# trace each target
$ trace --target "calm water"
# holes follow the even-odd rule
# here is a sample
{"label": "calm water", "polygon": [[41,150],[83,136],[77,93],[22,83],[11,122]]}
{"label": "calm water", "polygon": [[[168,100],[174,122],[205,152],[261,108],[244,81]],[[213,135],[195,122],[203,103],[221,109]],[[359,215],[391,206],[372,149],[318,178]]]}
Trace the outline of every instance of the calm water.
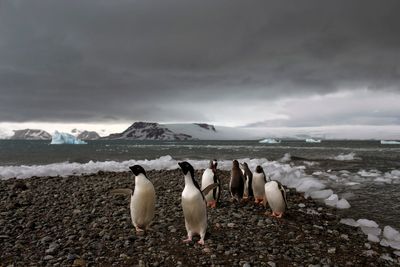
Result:
{"label": "calm water", "polygon": [[[270,160],[279,160],[287,153],[299,158],[292,163],[306,166],[306,173],[310,174],[316,171],[339,175],[342,171],[347,171],[351,181],[352,176],[358,179],[359,184],[355,186],[348,186],[338,181],[330,182],[329,186],[336,192],[347,198],[352,206],[351,210],[337,211],[353,218],[367,218],[375,220],[382,225],[391,225],[400,230],[400,180],[394,179],[385,183],[377,182],[372,179],[358,175],[358,171],[376,172],[382,177],[394,170],[400,170],[400,145],[382,145],[377,141],[324,141],[319,144],[312,144],[301,141],[283,141],[279,144],[261,144],[256,141],[136,141],[91,141],[86,145],[49,145],[49,141],[28,141],[0,140],[0,166],[43,165],[53,163],[67,162],[86,163],[90,161],[117,161],[149,159],[156,159],[162,156],[169,155],[178,160],[185,159],[199,160],[212,158],[229,160],[240,158],[266,158]],[[337,155],[355,153],[355,160],[343,161],[332,160]],[[303,161],[317,163],[310,166]],[[321,176],[320,179],[328,179]]]}

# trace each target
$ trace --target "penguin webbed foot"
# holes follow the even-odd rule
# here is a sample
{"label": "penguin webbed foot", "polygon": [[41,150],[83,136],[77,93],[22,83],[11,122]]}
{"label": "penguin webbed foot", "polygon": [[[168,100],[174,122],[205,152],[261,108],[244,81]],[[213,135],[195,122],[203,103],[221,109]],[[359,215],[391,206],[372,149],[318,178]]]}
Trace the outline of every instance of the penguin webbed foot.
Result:
{"label": "penguin webbed foot", "polygon": [[181,241],[184,243],[190,243],[192,240],[193,239],[188,237],[188,238]]}
{"label": "penguin webbed foot", "polygon": [[205,243],[203,239],[200,239],[197,243],[201,245],[204,245]]}

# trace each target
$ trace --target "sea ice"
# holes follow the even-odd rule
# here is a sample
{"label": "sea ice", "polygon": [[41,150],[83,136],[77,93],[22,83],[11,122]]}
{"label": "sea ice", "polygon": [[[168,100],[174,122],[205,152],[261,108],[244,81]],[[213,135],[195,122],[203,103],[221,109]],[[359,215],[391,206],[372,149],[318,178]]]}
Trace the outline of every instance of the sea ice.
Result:
{"label": "sea ice", "polygon": [[336,207],[339,209],[347,209],[351,207],[351,206],[348,201],[344,198],[340,199],[336,204]]}
{"label": "sea ice", "polygon": [[371,220],[365,219],[360,219],[356,221],[362,226],[369,227],[373,227],[378,228],[379,226],[376,222]]}
{"label": "sea ice", "polygon": [[393,249],[400,250],[400,242],[396,241],[389,241],[389,246],[393,248]]}
{"label": "sea ice", "polygon": [[400,251],[395,251],[394,254],[400,257]]}
{"label": "sea ice", "polygon": [[72,135],[72,134],[55,131],[56,132],[52,135],[52,139],[51,144],[87,144],[86,142],[79,139]]}
{"label": "sea ice", "polygon": [[348,154],[341,154],[333,158],[334,159],[340,161],[347,161],[354,160],[355,158],[355,153],[352,152]]}
{"label": "sea ice", "polygon": [[328,189],[324,190],[313,191],[310,193],[306,193],[305,195],[306,199],[309,196],[314,199],[325,199],[329,197],[333,194],[333,191],[331,189]]}
{"label": "sea ice", "polygon": [[358,227],[361,225],[353,219],[349,218],[344,218],[346,219],[342,219],[341,218],[340,223],[354,227]]}
{"label": "sea ice", "polygon": [[374,182],[384,183],[391,184],[392,182],[393,181],[389,178],[377,177],[379,178],[374,179]]}
{"label": "sea ice", "polygon": [[379,243],[380,242],[380,238],[379,240],[378,236],[372,234],[368,234],[368,241],[376,243]]}
{"label": "sea ice", "polygon": [[333,194],[328,198],[324,200],[326,201],[324,201],[327,206],[336,207],[336,206],[338,202],[338,196],[337,194]]}
{"label": "sea ice", "polygon": [[325,185],[318,180],[314,178],[310,177],[304,177],[297,181],[292,181],[292,183],[296,189],[296,190],[300,192],[304,192],[316,190],[320,190],[326,187],[325,186]]}
{"label": "sea ice", "polygon": [[393,228],[389,226],[385,226],[383,231],[383,235],[387,240],[400,241],[400,235],[399,231],[398,231]]}
{"label": "sea ice", "polygon": [[361,231],[362,229],[363,233],[367,235],[370,234],[377,236],[379,236],[381,234],[382,230],[380,228],[374,227],[361,226]]}
{"label": "sea ice", "polygon": [[260,140],[259,143],[274,144],[282,143],[281,142],[281,140],[277,140],[272,138],[265,138],[267,139]]}

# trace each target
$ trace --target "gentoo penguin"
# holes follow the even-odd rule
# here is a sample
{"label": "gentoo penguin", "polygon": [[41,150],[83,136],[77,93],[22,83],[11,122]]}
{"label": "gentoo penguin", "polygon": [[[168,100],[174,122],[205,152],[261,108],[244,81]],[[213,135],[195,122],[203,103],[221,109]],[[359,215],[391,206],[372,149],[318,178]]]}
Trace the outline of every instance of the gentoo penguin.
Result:
{"label": "gentoo penguin", "polygon": [[245,162],[239,164],[242,171],[244,179],[244,191],[243,196],[245,199],[249,199],[253,197],[254,197],[252,186],[252,183],[253,175],[249,168],[247,163]]}
{"label": "gentoo penguin", "polygon": [[236,201],[241,201],[243,197],[244,187],[244,178],[242,172],[239,167],[239,163],[237,160],[233,160],[233,165],[232,167],[229,188],[231,195],[232,198],[238,200]]}
{"label": "gentoo penguin", "polygon": [[136,165],[129,167],[135,177],[135,187],[133,192],[131,189],[116,189],[111,191],[111,193],[116,194],[127,194],[131,195],[130,205],[130,209],[132,222],[137,232],[142,232],[148,229],[152,221],[154,216],[155,206],[155,202],[156,196],[154,187],[151,181],[147,178],[145,170],[139,165]]}
{"label": "gentoo penguin", "polygon": [[182,170],[185,180],[185,185],[184,189],[182,193],[182,204],[183,212],[185,220],[185,225],[187,232],[187,239],[183,240],[183,242],[191,242],[193,234],[199,234],[200,236],[199,244],[204,245],[204,238],[206,233],[207,227],[207,215],[206,202],[204,198],[203,191],[205,195],[216,186],[218,185],[214,184],[210,185],[204,189],[206,190],[201,191],[199,186],[194,177],[194,170],[191,164],[187,162],[179,162],[178,164]]}
{"label": "gentoo penguin", "polygon": [[203,173],[201,183],[201,190],[203,190],[208,186],[212,184],[217,183],[218,187],[215,188],[205,196],[205,198],[207,202],[207,206],[212,206],[210,207],[215,208],[220,198],[221,188],[221,186],[219,178],[216,173],[217,167],[217,160],[215,159],[210,161],[209,166]]}
{"label": "gentoo penguin", "polygon": [[256,204],[261,203],[262,203],[265,197],[265,185],[267,181],[267,179],[263,169],[259,164],[256,168],[255,172],[253,174],[252,187]]}
{"label": "gentoo penguin", "polygon": [[271,208],[272,212],[272,216],[276,217],[281,218],[285,211],[287,207],[286,193],[285,189],[282,184],[277,181],[272,180],[272,181],[267,182],[265,185],[265,200],[264,204],[268,203]]}

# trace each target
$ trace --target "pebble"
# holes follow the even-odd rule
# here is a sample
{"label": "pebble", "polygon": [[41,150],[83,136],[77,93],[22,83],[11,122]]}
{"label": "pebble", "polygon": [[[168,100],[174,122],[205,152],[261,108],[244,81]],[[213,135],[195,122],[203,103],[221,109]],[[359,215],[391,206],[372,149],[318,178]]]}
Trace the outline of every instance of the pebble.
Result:
{"label": "pebble", "polygon": [[271,267],[276,267],[276,266],[275,262],[271,261],[268,261],[267,264]]}
{"label": "pebble", "polygon": [[328,253],[332,254],[336,253],[336,248],[332,247],[330,248],[328,248]]}
{"label": "pebble", "polygon": [[235,227],[235,223],[229,223],[226,225],[230,228],[231,228]]}
{"label": "pebble", "polygon": [[46,255],[43,259],[46,261],[50,260],[54,258],[52,255]]}

